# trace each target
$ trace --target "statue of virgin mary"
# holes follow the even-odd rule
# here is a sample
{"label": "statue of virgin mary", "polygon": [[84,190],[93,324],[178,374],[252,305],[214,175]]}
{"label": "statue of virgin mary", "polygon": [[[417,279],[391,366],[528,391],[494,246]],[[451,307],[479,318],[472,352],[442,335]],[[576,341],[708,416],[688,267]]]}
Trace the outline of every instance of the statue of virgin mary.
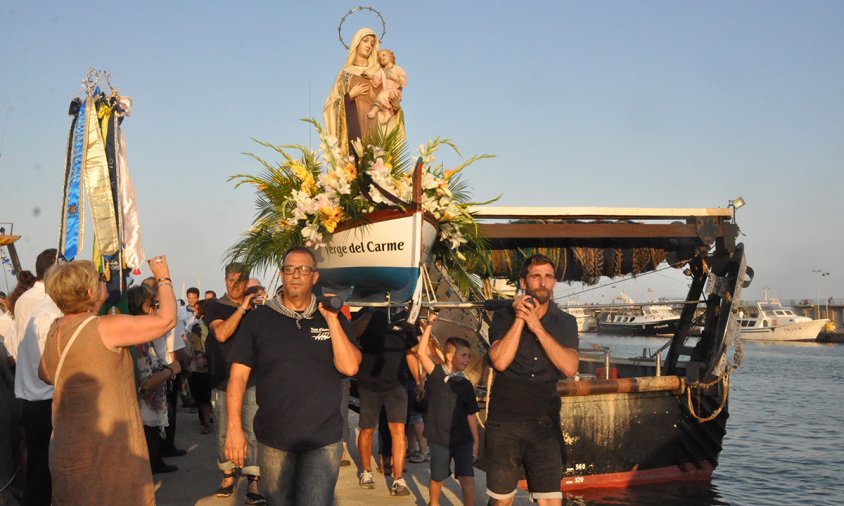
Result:
{"label": "statue of virgin mary", "polygon": [[384,124],[379,124],[377,118],[368,118],[367,113],[373,105],[380,87],[375,87],[371,80],[380,70],[378,59],[379,42],[374,31],[368,28],[362,28],[356,32],[349,47],[349,52],[344,65],[337,76],[324,105],[324,117],[325,131],[337,138],[342,156],[350,155],[350,143],[356,139],[364,139],[373,128],[380,127],[388,132],[397,127],[401,127],[401,138],[404,139],[404,124],[402,111],[394,115]]}

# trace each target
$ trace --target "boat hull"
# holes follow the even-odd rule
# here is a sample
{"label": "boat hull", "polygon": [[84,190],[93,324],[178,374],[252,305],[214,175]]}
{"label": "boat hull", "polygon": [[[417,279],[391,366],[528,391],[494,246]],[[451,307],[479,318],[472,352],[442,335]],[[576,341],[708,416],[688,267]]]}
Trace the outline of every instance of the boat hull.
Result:
{"label": "boat hull", "polygon": [[741,337],[743,340],[784,342],[789,341],[814,341],[829,320],[824,319],[772,327],[748,328],[741,328]]}
{"label": "boat hull", "polygon": [[619,323],[598,321],[597,326],[599,332],[632,335],[647,335],[672,334],[678,329],[679,317],[677,319],[639,323]]}
{"label": "boat hull", "polygon": [[431,249],[437,236],[438,228],[435,220],[422,212],[404,212],[396,210],[387,210],[370,214],[365,222],[342,224],[330,238],[327,246],[316,251],[320,274],[320,284],[325,292],[332,291],[351,301],[385,300],[388,292],[392,302],[405,302],[412,297],[420,272],[420,264],[430,261]]}
{"label": "boat hull", "polygon": [[[565,448],[562,491],[570,491],[591,488],[605,488],[622,487],[677,480],[707,480],[717,466],[728,413],[726,407],[712,422],[702,423],[689,414],[686,408],[685,395],[672,392],[646,392],[570,397],[562,397],[561,418]],[[711,407],[719,405],[718,399],[710,398],[702,402]]]}

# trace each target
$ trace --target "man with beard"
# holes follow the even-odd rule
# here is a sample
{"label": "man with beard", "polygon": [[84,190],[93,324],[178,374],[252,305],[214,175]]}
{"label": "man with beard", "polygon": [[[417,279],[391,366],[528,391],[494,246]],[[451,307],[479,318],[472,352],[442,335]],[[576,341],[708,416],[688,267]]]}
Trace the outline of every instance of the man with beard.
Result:
{"label": "man with beard", "polygon": [[513,503],[517,483],[524,469],[531,497],[543,506],[561,505],[562,452],[559,421],[560,399],[556,392],[556,381],[576,373],[579,360],[577,349],[579,342],[575,318],[559,309],[553,298],[555,267],[552,261],[544,255],[534,255],[525,260],[520,273],[520,287],[526,293],[516,297],[511,307],[496,311],[489,332],[490,347],[489,358],[497,373],[490,396],[485,436],[486,459],[489,463],[487,474],[487,492],[496,506],[508,506]]}

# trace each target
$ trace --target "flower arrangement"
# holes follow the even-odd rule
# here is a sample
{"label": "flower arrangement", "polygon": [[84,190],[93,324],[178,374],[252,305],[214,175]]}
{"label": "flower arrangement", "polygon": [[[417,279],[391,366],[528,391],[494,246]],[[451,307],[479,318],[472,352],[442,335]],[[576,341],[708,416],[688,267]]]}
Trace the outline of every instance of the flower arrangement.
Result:
{"label": "flower arrangement", "polygon": [[[412,166],[398,129],[388,132],[376,129],[362,142],[358,140],[352,144],[356,157],[341,155],[336,138],[325,133],[316,120],[308,119],[319,135],[320,144],[318,153],[301,145],[278,146],[256,140],[261,145],[273,150],[283,158],[279,163],[272,163],[252,153],[246,153],[261,164],[264,170],[259,175],[239,174],[230,177],[237,185],[255,186],[257,213],[252,225],[239,242],[229,249],[227,258],[244,262],[250,268],[266,268],[278,265],[287,249],[296,245],[305,245],[314,249],[324,248],[338,224],[347,220],[365,221],[367,213],[383,209],[409,207],[413,198]],[[434,156],[441,147],[448,146],[459,155],[459,150],[450,140],[437,138],[418,147],[422,162],[422,208],[439,221],[439,236],[432,249],[433,260],[445,266],[462,287],[467,280],[465,271],[484,272],[489,264],[487,248],[469,208],[491,202],[471,202],[461,171],[471,164],[492,155],[474,155],[453,169],[446,169]]]}

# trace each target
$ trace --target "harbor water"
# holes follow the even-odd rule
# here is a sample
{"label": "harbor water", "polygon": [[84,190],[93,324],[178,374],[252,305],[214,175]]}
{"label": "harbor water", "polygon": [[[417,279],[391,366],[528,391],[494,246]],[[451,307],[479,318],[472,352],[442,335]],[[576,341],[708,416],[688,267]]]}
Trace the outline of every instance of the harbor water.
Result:
{"label": "harbor water", "polygon": [[[844,380],[844,345],[837,344],[744,342],[743,347],[743,363],[731,378],[729,402],[730,415],[719,463],[711,481],[663,484],[620,490],[598,490],[569,495],[565,504],[574,505],[727,505],[844,505]],[[612,355],[622,357],[641,356],[645,348],[654,353],[667,339],[659,338],[603,336],[585,332],[581,337],[581,346],[596,345],[612,347]]]}

